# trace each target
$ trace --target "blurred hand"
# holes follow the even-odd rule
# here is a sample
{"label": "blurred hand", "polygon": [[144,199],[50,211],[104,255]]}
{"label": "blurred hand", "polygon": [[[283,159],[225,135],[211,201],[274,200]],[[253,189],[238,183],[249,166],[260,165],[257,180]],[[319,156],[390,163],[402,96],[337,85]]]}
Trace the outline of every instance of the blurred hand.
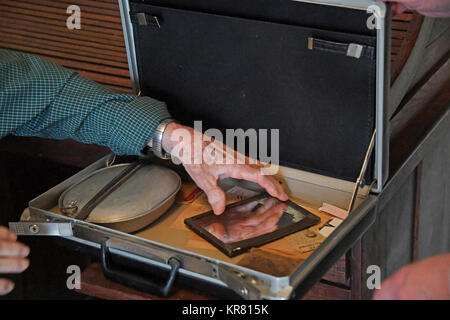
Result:
{"label": "blurred hand", "polygon": [[436,256],[405,266],[392,276],[381,283],[381,289],[376,291],[373,298],[376,300],[450,300],[450,254],[446,254]]}
{"label": "blurred hand", "polygon": [[380,1],[392,3],[392,10],[394,14],[400,13],[408,9],[417,11],[422,14],[426,16],[435,17],[450,17],[450,0],[394,0],[396,1],[388,0],[380,0]]}
{"label": "blurred hand", "polygon": [[[0,226],[0,274],[11,273],[20,273],[27,269],[29,265],[29,260],[26,258],[30,252],[29,248],[25,245],[16,241],[17,240],[17,236],[4,226]],[[4,279],[0,278],[0,295],[6,295],[14,289],[14,283],[8,279]]]}
{"label": "blurred hand", "polygon": [[[250,159],[235,151],[224,144],[217,141],[208,141],[210,137],[202,138],[206,137],[197,131],[196,135],[200,135],[202,143],[201,148],[201,155],[194,149],[194,129],[174,123],[172,123],[167,126],[162,142],[164,150],[167,152],[178,154],[179,149],[188,150],[188,154],[181,154],[179,158],[188,173],[197,185],[200,188],[206,193],[208,200],[215,214],[222,214],[225,208],[226,198],[224,191],[217,184],[218,180],[229,177],[251,181],[257,183],[262,187],[273,197],[278,198],[283,201],[288,200],[288,197],[276,179],[270,176],[262,174],[262,168],[261,164],[251,164]],[[212,154],[218,159],[223,159],[221,163],[212,159],[205,159]],[[209,152],[213,143],[215,147],[213,153]],[[237,160],[232,163],[226,160],[227,158]],[[196,157],[202,161],[193,162]],[[183,135],[185,138],[178,138]],[[241,160],[239,163],[237,159]]]}
{"label": "blurred hand", "polygon": [[231,208],[226,214],[214,218],[215,221],[204,228],[225,243],[231,243],[256,237],[263,234],[269,233],[277,229],[277,224],[283,213],[287,208],[287,204],[280,202],[274,198],[270,198],[260,207],[254,211],[253,211],[258,204],[258,200],[241,206]]}

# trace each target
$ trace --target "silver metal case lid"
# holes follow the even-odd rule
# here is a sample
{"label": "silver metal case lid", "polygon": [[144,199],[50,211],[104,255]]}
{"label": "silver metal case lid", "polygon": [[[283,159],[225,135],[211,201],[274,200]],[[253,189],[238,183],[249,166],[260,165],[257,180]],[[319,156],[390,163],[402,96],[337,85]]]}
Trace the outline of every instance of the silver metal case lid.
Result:
{"label": "silver metal case lid", "polygon": [[[375,95],[375,123],[376,135],[374,145],[373,166],[371,167],[374,183],[372,191],[377,193],[381,192],[383,185],[386,181],[388,174],[388,124],[385,107],[387,108],[388,91],[390,87],[390,77],[389,70],[390,60],[388,56],[390,48],[389,25],[390,11],[387,5],[383,2],[368,0],[285,0],[302,3],[306,3],[337,7],[365,11],[369,14],[373,15],[374,19],[372,22],[376,29],[376,75],[375,86],[376,90]],[[127,52],[130,75],[134,91],[139,93],[140,87],[139,80],[137,54],[136,54],[134,29],[130,16],[130,0],[119,0],[125,41]]]}

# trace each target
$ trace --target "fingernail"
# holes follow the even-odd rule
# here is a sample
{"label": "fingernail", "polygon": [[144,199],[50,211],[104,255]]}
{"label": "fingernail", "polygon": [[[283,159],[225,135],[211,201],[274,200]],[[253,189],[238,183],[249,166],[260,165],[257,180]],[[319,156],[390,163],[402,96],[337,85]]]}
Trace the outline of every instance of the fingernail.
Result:
{"label": "fingernail", "polygon": [[20,255],[24,257],[28,256],[30,252],[30,251],[29,247],[25,246],[23,246],[20,251]]}
{"label": "fingernail", "polygon": [[7,290],[6,288],[7,293],[10,293],[15,287],[15,286],[14,282],[9,282],[7,286]]}
{"label": "fingernail", "polygon": [[19,265],[19,269],[24,270],[26,270],[27,269],[29,265],[29,260],[27,259],[23,259],[25,260],[20,261]]}
{"label": "fingernail", "polygon": [[9,239],[13,241],[16,241],[17,239],[17,235],[15,233],[11,232],[9,234]]}
{"label": "fingernail", "polygon": [[0,295],[5,295],[9,293],[13,290],[15,286],[13,282],[11,281],[5,281],[4,285],[2,286],[0,286]]}

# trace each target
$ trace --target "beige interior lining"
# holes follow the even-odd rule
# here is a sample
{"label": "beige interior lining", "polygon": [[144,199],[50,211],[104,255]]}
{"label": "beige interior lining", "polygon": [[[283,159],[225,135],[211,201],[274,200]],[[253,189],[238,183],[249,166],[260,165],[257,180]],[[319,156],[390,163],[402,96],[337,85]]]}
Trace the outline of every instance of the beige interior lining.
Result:
{"label": "beige interior lining", "polygon": [[[211,210],[204,194],[193,202],[189,204],[182,204],[177,201],[164,216],[155,223],[136,233],[134,235],[208,257],[235,264],[239,264],[242,259],[248,260],[254,254],[252,250],[236,257],[230,258],[217,249],[208,242],[187,228],[184,223],[184,219]],[[348,182],[290,169],[282,168],[279,177],[283,182],[291,200],[320,217],[322,222],[310,228],[316,231],[333,217],[318,210],[322,203],[327,202],[345,209],[350,200],[353,184]],[[289,260],[291,267],[282,271],[287,275],[301,264],[313,251],[302,252],[296,244],[299,238],[297,233],[262,246],[258,250],[258,259],[254,260],[256,270],[262,262],[260,252],[266,252],[269,260],[277,259],[277,264],[284,259]],[[255,184],[234,180],[224,180],[221,185],[226,190],[232,186],[237,185],[250,189],[255,188]],[[367,195],[369,187],[367,187],[359,194],[356,204],[355,209]],[[231,196],[226,202],[230,203],[239,200]],[[54,207],[51,211],[61,214],[59,207]],[[279,271],[274,269],[273,273],[280,276]],[[184,182],[184,186],[188,186],[189,183]],[[268,273],[273,272],[268,269]]]}

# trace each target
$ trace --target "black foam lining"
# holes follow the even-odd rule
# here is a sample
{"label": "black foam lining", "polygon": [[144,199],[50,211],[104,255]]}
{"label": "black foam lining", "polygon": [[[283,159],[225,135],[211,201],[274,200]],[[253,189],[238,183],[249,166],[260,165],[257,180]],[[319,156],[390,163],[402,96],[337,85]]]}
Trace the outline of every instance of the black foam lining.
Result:
{"label": "black foam lining", "polygon": [[[146,4],[131,4],[132,13],[145,12],[158,18],[162,28],[135,25],[135,40],[140,84],[142,93],[167,102],[169,110],[174,117],[190,126],[194,120],[203,120],[203,128],[235,128],[280,129],[280,164],[292,167],[352,181],[357,178],[374,128],[375,104],[375,60],[365,57],[357,59],[333,52],[307,50],[308,37],[343,43],[356,43],[375,47],[376,40],[375,36],[362,33],[361,11],[324,6],[313,5],[315,16],[319,18],[321,10],[334,10],[331,19],[347,17],[355,23],[354,32],[350,33],[349,26],[343,22],[347,33],[312,28],[309,20],[302,26],[301,16],[296,23],[286,17],[287,23],[280,23],[283,17],[277,14],[276,19],[267,19],[271,11],[265,11],[266,19],[261,13],[252,20],[248,10],[245,17],[222,15],[223,9],[217,9],[221,14],[212,14],[214,3],[223,5],[224,1],[211,1],[208,10],[197,11],[154,6]],[[370,164],[366,178],[370,180],[372,169]],[[282,1],[291,5],[292,1]]]}

